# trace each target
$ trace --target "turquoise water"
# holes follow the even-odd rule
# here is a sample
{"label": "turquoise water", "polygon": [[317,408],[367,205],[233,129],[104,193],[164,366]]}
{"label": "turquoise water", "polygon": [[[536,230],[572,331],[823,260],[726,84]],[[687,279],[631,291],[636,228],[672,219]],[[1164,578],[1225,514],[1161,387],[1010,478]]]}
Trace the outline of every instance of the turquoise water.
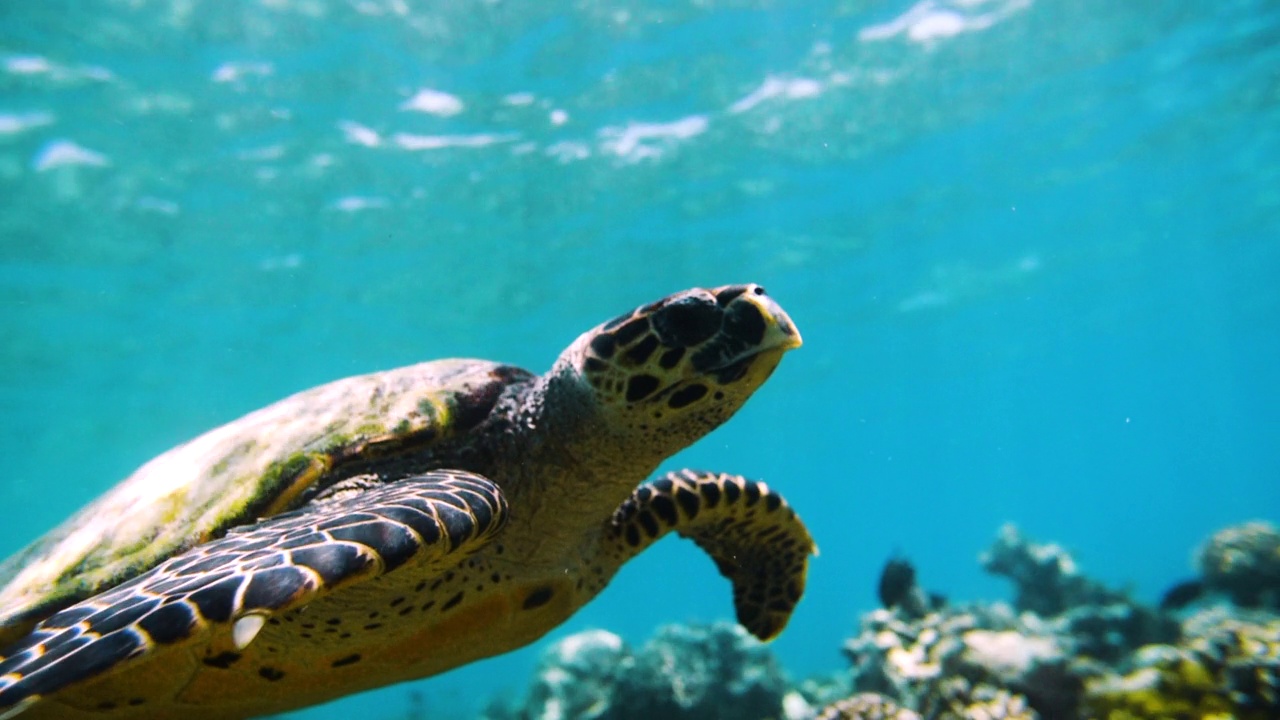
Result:
{"label": "turquoise water", "polygon": [[[0,553],[12,552],[167,447],[287,394],[338,377],[444,356],[486,356],[541,370],[584,328],[685,286],[762,282],[796,320],[807,341],[734,421],[669,463],[763,476],[800,510],[820,544],[806,598],[775,650],[795,675],[840,668],[839,643],[874,601],[877,571],[894,550],[914,558],[924,585],[958,599],[1007,595],[975,562],[1004,521],[1069,547],[1090,573],[1151,599],[1188,572],[1193,547],[1219,526],[1255,518],[1280,519],[1280,8],[1266,1],[1142,3],[1048,0],[743,3],[460,3],[432,10],[399,1],[41,1],[0,6],[0,453],[8,460],[0,484]],[[729,617],[728,587],[694,546],[670,540],[631,564],[599,599],[550,637],[606,626],[639,643],[660,623]],[[297,718],[395,717],[418,691],[435,717],[465,717],[494,693],[520,693],[537,658],[537,647],[444,676],[295,714]]]}

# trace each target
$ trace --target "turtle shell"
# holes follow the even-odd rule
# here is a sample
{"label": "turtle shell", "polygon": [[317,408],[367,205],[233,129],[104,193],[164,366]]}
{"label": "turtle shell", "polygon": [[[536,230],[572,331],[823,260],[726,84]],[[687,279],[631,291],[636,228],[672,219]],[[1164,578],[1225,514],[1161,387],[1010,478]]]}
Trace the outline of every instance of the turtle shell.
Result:
{"label": "turtle shell", "polygon": [[51,613],[142,573],[170,556],[226,533],[228,529],[296,508],[322,488],[367,468],[373,462],[410,454],[429,459],[432,446],[465,435],[487,417],[505,388],[532,377],[525,370],[480,360],[442,360],[340,380],[296,394],[208,432],[151,460],[114,488],[0,566],[0,644],[8,642]]}

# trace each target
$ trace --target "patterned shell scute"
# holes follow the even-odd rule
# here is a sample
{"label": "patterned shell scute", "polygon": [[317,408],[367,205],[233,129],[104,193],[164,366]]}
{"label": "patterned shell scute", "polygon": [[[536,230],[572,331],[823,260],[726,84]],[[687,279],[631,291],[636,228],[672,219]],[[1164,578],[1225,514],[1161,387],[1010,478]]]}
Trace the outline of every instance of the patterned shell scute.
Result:
{"label": "patterned shell scute", "polygon": [[488,413],[506,385],[530,377],[522,370],[481,360],[442,360],[340,380],[299,393],[208,432],[157,457],[66,522],[0,566],[0,639],[46,614],[145,571],[176,552],[214,537],[228,528],[285,510],[337,463],[367,454],[422,447],[473,426]]}

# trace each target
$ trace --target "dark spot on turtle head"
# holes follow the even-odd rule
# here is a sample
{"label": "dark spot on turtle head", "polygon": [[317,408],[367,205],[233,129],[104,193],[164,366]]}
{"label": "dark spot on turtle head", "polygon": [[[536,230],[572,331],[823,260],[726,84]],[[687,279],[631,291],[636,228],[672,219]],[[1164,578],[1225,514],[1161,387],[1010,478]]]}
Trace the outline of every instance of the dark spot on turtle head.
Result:
{"label": "dark spot on turtle head", "polygon": [[716,301],[722,306],[726,306],[733,300],[745,293],[748,289],[748,285],[735,285],[733,286],[728,286],[719,290],[716,294]]}
{"label": "dark spot on turtle head", "polygon": [[657,337],[651,334],[646,336],[632,347],[625,354],[626,358],[636,364],[644,363],[659,345],[659,341]]}
{"label": "dark spot on turtle head", "polygon": [[694,370],[700,373],[712,373],[724,369],[731,360],[744,354],[748,349],[748,345],[732,335],[721,333],[713,342],[709,342],[696,349],[691,357],[691,363]]}
{"label": "dark spot on turtle head", "polygon": [[764,339],[766,328],[766,322],[758,307],[752,302],[743,301],[732,305],[726,310],[724,324],[725,332],[750,346],[759,345]]}
{"label": "dark spot on turtle head", "polygon": [[704,296],[690,295],[669,303],[653,314],[652,325],[662,342],[669,347],[686,347],[699,344],[707,340],[720,330],[724,311],[715,302]]}
{"label": "dark spot on turtle head", "polygon": [[464,594],[463,592],[459,592],[452,597],[441,606],[441,612],[448,611],[460,603],[463,598]]}
{"label": "dark spot on turtle head", "polygon": [[751,356],[742,359],[717,370],[714,373],[716,381],[722,385],[727,385],[737,381],[746,375],[748,369],[755,358]]}
{"label": "dark spot on turtle head", "polygon": [[642,314],[647,315],[652,313],[663,306],[667,302],[667,298],[664,298],[647,304],[638,309],[635,314]]}
{"label": "dark spot on turtle head", "polygon": [[659,359],[659,364],[663,369],[670,370],[674,368],[678,364],[685,354],[685,348],[674,348],[664,352]]}
{"label": "dark spot on turtle head", "polygon": [[599,357],[607,360],[612,357],[616,349],[616,344],[614,335],[607,333],[600,333],[590,341],[590,347]]}
{"label": "dark spot on turtle head", "polygon": [[626,393],[626,399],[630,402],[636,402],[650,395],[658,389],[660,383],[656,377],[647,374],[634,376],[628,381]]}
{"label": "dark spot on turtle head", "polygon": [[679,390],[671,395],[668,400],[668,406],[673,409],[681,409],[704,397],[708,391],[707,387],[701,384],[694,383]]}
{"label": "dark spot on turtle head", "polygon": [[633,317],[634,313],[632,311],[618,316],[607,322],[602,326],[602,330],[607,331],[612,331]]}
{"label": "dark spot on turtle head", "polygon": [[361,655],[358,653],[354,653],[335,660],[331,662],[331,667],[335,668],[353,664],[361,660]]}
{"label": "dark spot on turtle head", "polygon": [[259,668],[258,673],[262,678],[273,682],[282,679],[285,675],[284,671],[268,666],[263,666]]}
{"label": "dark spot on turtle head", "polygon": [[604,371],[608,368],[608,364],[596,357],[587,357],[584,363],[585,370],[589,373],[600,373]]}
{"label": "dark spot on turtle head", "polygon": [[544,586],[536,589],[529,593],[522,602],[522,609],[527,610],[531,610],[543,606],[552,599],[554,592],[549,586]]}
{"label": "dark spot on turtle head", "polygon": [[615,340],[620,345],[625,346],[630,344],[650,329],[650,323],[648,317],[644,316],[640,316],[635,318],[618,329],[615,333]]}

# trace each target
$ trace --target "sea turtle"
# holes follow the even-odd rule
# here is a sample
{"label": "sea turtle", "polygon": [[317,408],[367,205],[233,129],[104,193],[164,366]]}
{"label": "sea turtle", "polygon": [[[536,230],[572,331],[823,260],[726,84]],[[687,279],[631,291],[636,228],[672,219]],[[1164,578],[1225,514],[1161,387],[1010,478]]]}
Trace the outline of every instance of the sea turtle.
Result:
{"label": "sea turtle", "polygon": [[292,709],[395,682],[424,677],[526,645],[556,627],[601,591],[621,565],[672,530],[702,546],[732,583],[737,619],[753,634],[767,640],[781,632],[803,591],[813,540],[792,509],[764,483],[729,474],[681,471],[637,487],[662,461],[727,420],[772,373],[785,351],[800,346],[800,335],[787,314],[757,284],[684,291],[629,312],[578,337],[542,377],[512,366],[478,360],[443,360],[336,381],[287,398],[164,453],[0,568],[0,718],[240,718]]}

